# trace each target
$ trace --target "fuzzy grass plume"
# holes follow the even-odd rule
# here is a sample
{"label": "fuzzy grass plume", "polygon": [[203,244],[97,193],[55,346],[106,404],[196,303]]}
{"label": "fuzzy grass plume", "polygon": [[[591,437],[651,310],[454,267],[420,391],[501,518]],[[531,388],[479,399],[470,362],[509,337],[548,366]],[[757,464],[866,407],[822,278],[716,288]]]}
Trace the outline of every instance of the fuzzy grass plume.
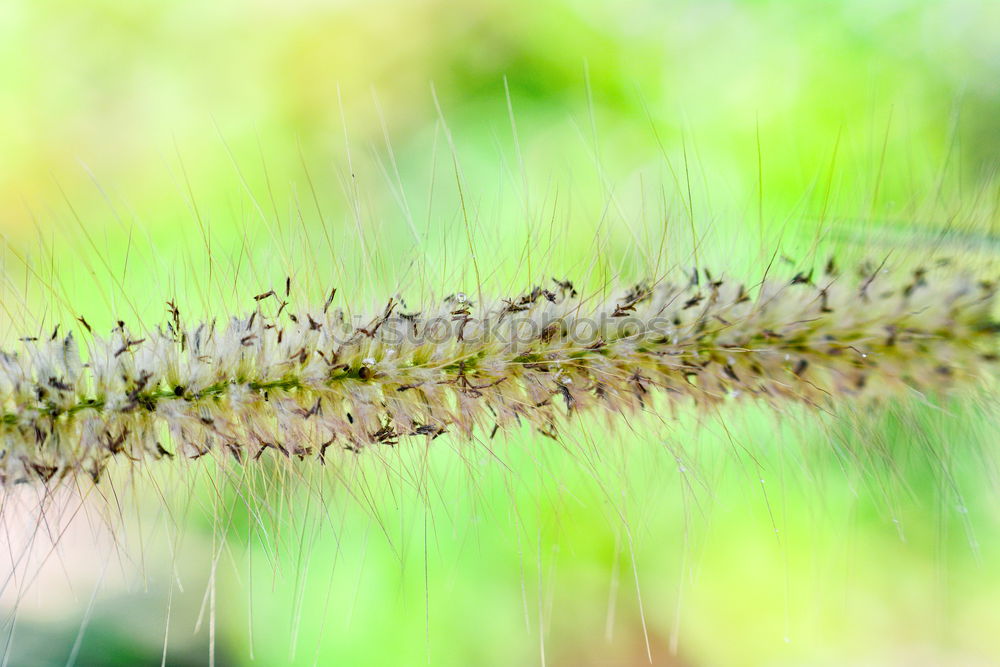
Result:
{"label": "fuzzy grass plume", "polygon": [[290,308],[291,285],[256,296],[254,311],[226,322],[187,323],[175,303],[167,302],[168,319],[154,330],[137,333],[120,321],[108,337],[91,335],[85,357],[74,335],[24,339],[21,351],[0,353],[0,483],[87,478],[97,482],[112,459],[125,459],[140,464],[157,459],[222,454],[247,464],[268,453],[326,462],[332,453],[395,445],[408,436],[429,441],[448,431],[465,438],[489,437],[525,422],[551,438],[579,411],[603,415],[611,428],[639,412],[690,404],[703,408],[731,400],[758,399],[776,408],[793,401],[820,409],[861,396],[877,397],[908,390],[939,391],[982,376],[984,365],[996,360],[995,286],[943,266],[897,274],[867,265],[854,278],[840,275],[831,260],[819,279],[803,272],[784,280],[767,280],[753,288],[696,270],[678,282],[640,283],[608,301],[582,297],[570,281],[558,280],[485,307],[459,292],[433,310],[412,311],[393,298],[374,317],[353,321],[334,305],[336,290],[314,311]]}

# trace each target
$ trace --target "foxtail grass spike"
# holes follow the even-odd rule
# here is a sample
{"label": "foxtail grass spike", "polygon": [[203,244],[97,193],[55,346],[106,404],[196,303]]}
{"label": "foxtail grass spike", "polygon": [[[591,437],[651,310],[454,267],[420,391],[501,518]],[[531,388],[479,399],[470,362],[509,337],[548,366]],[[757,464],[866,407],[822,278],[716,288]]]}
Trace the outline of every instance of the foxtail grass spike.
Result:
{"label": "foxtail grass spike", "polygon": [[553,438],[580,413],[602,416],[612,428],[645,411],[668,412],[689,405],[701,410],[727,401],[755,399],[778,409],[795,402],[825,409],[841,402],[915,391],[939,391],[978,379],[996,358],[997,326],[992,318],[995,290],[993,283],[920,269],[904,274],[865,270],[857,279],[840,276],[830,264],[821,279],[803,273],[750,288],[697,270],[677,283],[641,283],[600,305],[582,297],[569,281],[557,280],[485,307],[459,292],[431,311],[408,311],[393,299],[366,320],[350,321],[331,299],[313,311],[295,311],[274,291],[255,296],[253,312],[224,322],[187,323],[175,303],[167,302],[167,320],[154,330],[136,333],[121,321],[106,338],[88,333],[85,356],[75,336],[24,339],[18,351],[0,352],[0,483],[99,479],[112,459],[143,465],[158,459],[219,455],[249,465],[264,455],[328,462],[331,456],[400,444],[406,438],[429,441],[447,432],[462,438],[492,438],[524,423]]}

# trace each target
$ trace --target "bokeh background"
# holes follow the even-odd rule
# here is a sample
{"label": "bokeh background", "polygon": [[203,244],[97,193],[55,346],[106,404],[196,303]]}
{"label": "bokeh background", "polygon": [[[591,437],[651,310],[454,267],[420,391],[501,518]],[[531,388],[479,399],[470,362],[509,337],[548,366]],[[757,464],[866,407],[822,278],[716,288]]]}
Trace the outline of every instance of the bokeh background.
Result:
{"label": "bokeh background", "polygon": [[[172,297],[196,317],[225,314],[291,275],[300,298],[320,301],[335,284],[349,307],[362,309],[398,292],[414,303],[456,291],[515,292],[557,274],[591,287],[700,263],[752,280],[773,256],[789,272],[838,256],[907,262],[948,254],[986,273],[995,268],[1000,128],[1000,4],[990,1],[695,2],[431,1],[86,2],[9,0],[0,9],[0,340],[71,325],[81,313],[101,331],[118,319],[155,323]],[[213,650],[217,664],[649,664],[699,665],[748,664],[996,664],[1000,659],[1000,506],[995,489],[996,411],[988,393],[872,411],[849,407],[830,417],[740,409],[710,419],[681,414],[613,434],[587,423],[561,447],[525,431],[502,443],[502,463],[443,437],[424,460],[407,450],[348,465],[338,473],[264,468],[229,486],[219,470],[157,471],[74,504],[68,499],[41,537],[28,520],[40,497],[9,496],[3,508],[12,573],[4,585],[1,646],[14,664],[204,664]]]}

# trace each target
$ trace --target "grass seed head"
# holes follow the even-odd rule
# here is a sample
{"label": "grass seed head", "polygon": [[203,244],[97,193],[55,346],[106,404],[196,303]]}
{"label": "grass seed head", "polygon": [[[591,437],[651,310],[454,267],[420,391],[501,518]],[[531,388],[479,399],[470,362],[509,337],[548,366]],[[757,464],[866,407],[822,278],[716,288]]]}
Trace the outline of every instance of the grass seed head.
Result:
{"label": "grass seed head", "polygon": [[331,453],[397,445],[405,438],[434,439],[447,432],[462,438],[490,437],[525,422],[551,438],[577,413],[603,414],[611,428],[639,413],[687,403],[703,409],[728,401],[757,399],[777,408],[792,401],[823,409],[842,401],[916,391],[941,391],[982,376],[986,365],[995,359],[994,284],[919,269],[905,275],[865,271],[856,281],[828,272],[821,280],[803,272],[783,281],[769,280],[755,288],[713,277],[639,283],[603,304],[582,297],[569,281],[555,280],[484,308],[459,292],[434,309],[405,313],[393,299],[369,318],[351,322],[328,302],[313,311],[295,311],[273,291],[255,297],[253,313],[226,322],[185,323],[175,302],[168,302],[168,318],[154,330],[137,335],[121,321],[107,337],[92,336],[85,356],[72,333],[43,340],[23,339],[20,350],[0,353],[0,483],[89,478],[96,482],[112,459],[142,464],[157,459],[218,454],[249,463],[267,453],[327,463]]}

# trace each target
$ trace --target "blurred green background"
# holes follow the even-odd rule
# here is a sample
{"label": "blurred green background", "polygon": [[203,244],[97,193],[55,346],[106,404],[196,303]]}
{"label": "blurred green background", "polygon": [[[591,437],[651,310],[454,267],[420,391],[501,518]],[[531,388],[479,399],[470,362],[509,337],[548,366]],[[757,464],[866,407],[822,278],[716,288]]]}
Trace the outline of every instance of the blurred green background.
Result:
{"label": "blurred green background", "polygon": [[[836,250],[844,261],[893,253],[893,263],[948,253],[986,271],[995,269],[1000,127],[1000,4],[986,1],[702,2],[319,2],[85,2],[11,0],[0,5],[0,341],[72,323],[81,313],[101,331],[118,318],[153,324],[173,296],[194,317],[247,308],[249,297],[293,277],[298,296],[320,302],[333,285],[351,308],[374,307],[396,291],[413,304],[461,289],[508,294],[556,274],[592,287],[699,263],[752,280],[777,251],[785,271],[808,266]],[[991,399],[969,396],[946,404],[899,405],[877,413],[850,407],[831,417],[737,409],[718,417],[679,416],[612,434],[588,422],[562,447],[526,432],[512,435],[495,458],[477,446],[439,439],[427,454],[405,448],[334,471],[260,469],[228,487],[221,471],[157,472],[130,485],[107,518],[63,535],[58,554],[40,565],[41,593],[19,577],[1,596],[12,664],[157,664],[168,629],[167,663],[204,664],[212,638],[219,664],[531,664],[648,664],[646,641],[655,664],[996,664],[1000,659],[1000,506],[995,491],[996,410]]]}

